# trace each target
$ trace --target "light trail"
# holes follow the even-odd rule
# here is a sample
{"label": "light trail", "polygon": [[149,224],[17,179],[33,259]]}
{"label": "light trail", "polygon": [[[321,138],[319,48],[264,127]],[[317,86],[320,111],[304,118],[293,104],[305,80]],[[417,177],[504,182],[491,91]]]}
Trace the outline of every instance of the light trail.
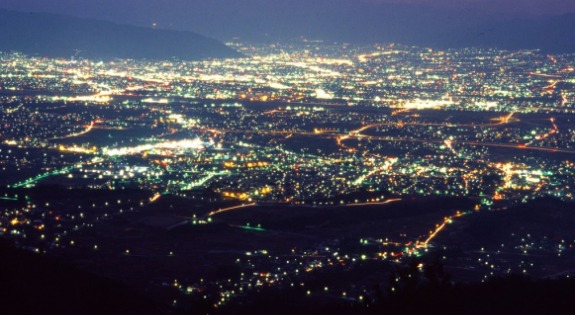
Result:
{"label": "light trail", "polygon": [[[362,134],[361,132],[372,128],[390,126],[398,127],[409,126],[420,126],[427,127],[431,126],[444,127],[468,127],[472,128],[477,127],[493,127],[508,124],[515,121],[513,117],[515,113],[511,111],[507,116],[499,117],[497,118],[498,122],[491,123],[475,124],[477,123],[466,124],[444,123],[429,123],[407,122],[390,122],[371,124],[363,126],[346,134],[329,134],[304,131],[284,130],[253,130],[231,129],[218,129],[214,128],[200,131],[205,131],[217,134],[234,133],[268,135],[280,135],[290,137],[294,135],[324,137],[335,137],[338,146],[345,147],[343,141],[353,138],[365,138],[369,140],[384,140],[383,138],[379,138]],[[387,141],[401,141],[424,142],[434,142],[432,139],[431,141],[423,140],[402,138],[394,138]]]}
{"label": "light trail", "polygon": [[12,188],[31,187],[33,184],[51,176],[68,174],[71,171],[77,168],[81,168],[84,166],[95,164],[104,161],[100,158],[95,158],[90,161],[86,162],[81,162],[74,165],[68,166],[63,168],[40,174],[34,177],[29,179],[12,185],[8,185],[8,187]]}
{"label": "light trail", "polygon": [[561,97],[561,101],[560,105],[562,106],[566,105],[568,101],[566,97],[564,97],[566,96],[562,94]]}
{"label": "light trail", "polygon": [[452,140],[448,139],[447,138],[444,142],[447,148],[456,156],[460,156],[460,154],[453,148],[452,144]]}
{"label": "light trail", "polygon": [[[244,208],[255,206],[257,205],[257,202],[251,202],[253,203],[244,204],[225,208],[217,209],[219,210],[212,211],[207,214],[207,217],[212,217],[214,216],[222,213],[227,212],[238,210]],[[394,198],[396,199],[391,199],[381,202],[361,203],[351,204],[347,204],[344,206],[364,206],[383,205],[395,202],[401,201],[403,199],[399,198]]]}
{"label": "light trail", "polygon": [[555,80],[557,81],[554,81],[550,84],[547,86],[545,86],[541,89],[552,89],[561,81]]}
{"label": "light trail", "polygon": [[555,118],[550,118],[550,121],[552,125],[552,129],[550,131],[538,136],[534,139],[528,143],[524,144],[527,146],[530,146],[534,144],[535,142],[544,140],[551,136],[559,131],[554,119]]}
{"label": "light trail", "polygon": [[161,198],[162,194],[158,193],[157,193],[150,198],[150,203],[153,203],[157,201]]}
{"label": "light trail", "polygon": [[439,225],[438,225],[434,231],[432,231],[428,238],[423,242],[418,244],[417,247],[427,247],[429,243],[430,242],[445,228],[447,224],[451,223],[453,219],[464,216],[465,214],[464,212],[458,211],[457,212],[457,213],[451,216],[444,218],[444,221]]}
{"label": "light trail", "polygon": [[61,137],[55,137],[47,140],[59,140],[72,138],[81,136],[86,134],[92,131],[95,126],[96,122],[94,121],[93,121],[88,125],[87,125],[86,129],[82,131],[68,135]]}
{"label": "light trail", "polygon": [[393,199],[389,199],[381,202],[372,202],[358,203],[346,204],[345,206],[351,207],[364,206],[383,205],[395,202],[398,202],[402,200],[401,198],[397,198]]}
{"label": "light trail", "polygon": [[317,136],[318,134],[312,131],[310,132],[303,131],[283,130],[253,130],[231,129],[217,129],[213,128],[205,130],[205,131],[217,134],[234,133],[256,134],[263,135],[294,135],[294,134],[298,135],[313,136],[313,135]]}
{"label": "light trail", "polygon": [[207,175],[204,177],[183,187],[184,190],[190,190],[196,187],[198,187],[202,186],[208,182],[210,180],[216,176],[221,176],[228,175],[231,173],[228,171],[223,171],[221,172],[212,172]]}
{"label": "light trail", "polygon": [[[369,137],[360,133],[366,130],[378,127],[393,126],[393,127],[414,126],[421,126],[426,127],[430,126],[445,127],[490,127],[499,126],[513,122],[512,117],[516,113],[512,112],[506,116],[498,117],[498,122],[478,124],[474,123],[468,124],[442,123],[429,123],[407,122],[388,122],[365,125],[355,130],[350,131],[347,135],[338,135],[338,142],[345,140],[350,137]],[[290,136],[292,135],[315,136],[321,135],[325,136],[325,133],[318,133],[311,131],[279,130],[255,130],[233,129],[223,129],[211,128],[213,129],[200,130],[218,134],[229,133],[242,133],[249,134],[272,135],[286,135]]]}
{"label": "light trail", "polygon": [[226,208],[219,209],[215,211],[213,211],[207,214],[208,217],[211,217],[218,214],[222,213],[236,210],[257,205],[256,201],[252,203],[244,204],[236,206],[234,206]]}
{"label": "light trail", "polygon": [[[551,153],[560,153],[575,154],[575,150],[566,149],[549,147],[541,147],[527,146],[524,144],[513,144],[491,143],[487,142],[465,141],[455,141],[454,144],[460,144],[476,146],[499,147],[497,148],[515,149],[528,150],[541,151]],[[427,140],[415,138],[407,138],[385,137],[360,135],[356,136],[347,136],[339,138],[340,142],[343,141],[354,138],[360,138],[369,140],[395,142],[409,142],[432,143],[444,144],[444,140]]]}
{"label": "light trail", "polygon": [[513,149],[530,150],[546,152],[551,153],[560,153],[575,154],[575,150],[557,148],[547,147],[542,147],[526,146],[523,144],[516,145],[512,144],[485,143],[479,142],[470,142],[464,141],[466,142],[458,142],[460,143],[469,145],[480,146],[486,146],[504,148]]}
{"label": "light trail", "polygon": [[516,112],[512,112],[508,115],[503,117],[503,118],[499,124],[495,124],[498,125],[508,124],[515,113]]}
{"label": "light trail", "polygon": [[390,159],[385,162],[383,166],[377,168],[366,174],[361,176],[353,182],[355,185],[359,185],[368,178],[389,168],[394,165],[397,161],[399,159],[395,158],[394,159]]}
{"label": "light trail", "polygon": [[363,126],[355,130],[350,131],[348,134],[350,136],[362,135],[361,132],[373,128],[390,126],[394,127],[413,126],[420,126],[427,127],[431,126],[444,127],[492,127],[504,125],[517,120],[512,119],[516,112],[510,112],[508,115],[500,117],[494,118],[499,122],[489,123],[478,123],[462,124],[443,122],[445,123],[434,123],[412,122],[404,122],[400,121],[396,122],[392,122],[376,123]]}
{"label": "light trail", "polygon": [[532,76],[535,76],[547,78],[561,79],[563,77],[556,75],[551,75],[539,73],[533,72],[529,72],[528,74]]}

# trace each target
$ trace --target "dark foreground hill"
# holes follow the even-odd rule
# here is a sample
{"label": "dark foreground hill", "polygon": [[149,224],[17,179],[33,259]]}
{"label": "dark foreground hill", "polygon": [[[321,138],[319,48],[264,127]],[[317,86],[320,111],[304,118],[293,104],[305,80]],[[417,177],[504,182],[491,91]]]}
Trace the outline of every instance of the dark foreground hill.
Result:
{"label": "dark foreground hill", "polygon": [[113,281],[80,271],[67,265],[56,262],[44,257],[13,248],[4,241],[0,241],[0,282],[2,287],[0,297],[0,303],[3,314],[57,314],[61,315],[84,314],[162,314],[157,305],[124,286]]}
{"label": "dark foreground hill", "polygon": [[367,297],[362,301],[353,302],[348,299],[314,295],[310,296],[295,289],[278,290],[266,288],[256,295],[247,297],[237,303],[232,303],[218,313],[225,315],[240,315],[267,314],[288,315],[292,314],[305,315],[325,314],[338,315],[380,315],[451,314],[455,315],[512,314],[572,314],[575,306],[574,295],[575,283],[574,279],[543,280],[537,281],[514,275],[506,278],[496,278],[480,284],[442,285],[416,280],[409,280],[404,287],[390,294],[381,289],[378,295]]}
{"label": "dark foreground hill", "polygon": [[[556,276],[531,280],[525,276],[507,275],[503,278],[493,277],[485,283],[473,282],[458,282],[447,267],[453,264],[451,259],[439,261],[426,256],[401,264],[383,265],[368,261],[357,269],[316,271],[302,278],[306,286],[263,286],[238,297],[222,307],[201,299],[177,304],[181,309],[158,305],[148,299],[159,297],[148,290],[145,297],[116,282],[80,270],[47,257],[22,251],[0,241],[0,282],[2,289],[0,296],[0,309],[7,314],[210,314],[218,315],[245,314],[255,315],[260,314],[351,314],[355,315],[410,314],[575,314],[575,280],[557,272]],[[550,240],[561,239],[573,230],[573,205],[550,199],[540,199],[525,205],[520,205],[504,211],[482,212],[458,218],[436,241],[451,246],[464,246],[459,242],[448,242],[451,238],[461,239],[472,247],[485,244],[474,244],[471,240],[475,238],[489,241],[492,237],[482,238],[472,232],[477,229],[493,233],[498,245],[510,231],[522,230],[521,238],[527,232],[532,238],[546,236]],[[341,295],[335,286],[328,291],[322,290],[325,277],[333,278],[335,285],[338,281],[349,287],[360,287],[364,293],[358,300],[351,294],[347,297]],[[132,266],[142,278],[150,277],[154,269],[147,267],[141,257],[133,257]],[[372,214],[372,218],[388,218],[397,223],[400,218],[400,204],[394,204],[398,208],[388,207],[389,213]],[[419,203],[409,203],[413,208],[404,208],[410,217],[423,209]],[[272,229],[269,234],[244,234],[262,246],[263,235],[273,234]],[[104,264],[108,256],[103,252],[93,259],[92,265]],[[282,228],[276,218],[263,224],[276,230]],[[179,256],[195,269],[202,266],[193,262],[191,256]],[[504,259],[528,260],[528,255],[507,255]],[[195,230],[190,242],[198,242],[203,231]],[[550,262],[543,251],[534,255],[543,259],[542,265]],[[97,268],[86,268],[88,259],[80,253],[83,258],[83,268],[97,272]],[[186,236],[181,229],[176,236],[182,241]],[[570,270],[574,264],[560,258]],[[339,226],[341,221],[337,220],[326,227]],[[313,211],[321,211],[310,207],[304,212]],[[228,220],[234,219],[231,213],[226,214]],[[375,209],[365,209],[364,216]],[[289,219],[291,214],[285,213],[283,219]],[[155,205],[161,212],[162,202]],[[206,228],[219,228],[217,223]],[[239,234],[223,236],[231,239]],[[255,214],[261,209],[255,208],[251,212]],[[321,282],[320,287],[308,291]],[[362,277],[371,280],[360,282]],[[176,202],[172,199],[165,206]],[[316,223],[312,229],[320,229]],[[421,270],[419,262],[425,263]],[[267,212],[274,210],[269,206]],[[565,252],[562,257],[570,256]]]}
{"label": "dark foreground hill", "polygon": [[47,57],[68,58],[75,56],[86,58],[104,59],[117,58],[150,59],[162,60],[174,58],[185,60],[197,60],[211,58],[232,58],[242,56],[238,52],[215,40],[190,32],[152,29],[89,19],[83,19],[64,16],[40,13],[24,13],[4,10],[0,10],[0,51],[15,51]]}
{"label": "dark foreground hill", "polygon": [[527,203],[512,207],[504,211],[486,211],[462,218],[456,221],[448,233],[441,234],[435,241],[438,245],[468,249],[476,249],[481,247],[490,248],[499,248],[501,243],[514,244],[518,247],[518,238],[529,236],[532,242],[536,240],[546,244],[566,240],[571,243],[575,238],[575,211],[572,203],[566,203],[550,198],[542,198]]}

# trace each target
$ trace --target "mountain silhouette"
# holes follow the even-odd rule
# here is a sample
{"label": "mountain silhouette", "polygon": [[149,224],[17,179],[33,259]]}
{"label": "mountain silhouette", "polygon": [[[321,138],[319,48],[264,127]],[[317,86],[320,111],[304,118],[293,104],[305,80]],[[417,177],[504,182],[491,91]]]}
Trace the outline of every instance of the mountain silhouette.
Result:
{"label": "mountain silhouette", "polygon": [[0,51],[17,51],[42,57],[61,58],[69,58],[73,56],[94,59],[104,59],[119,58],[165,60],[174,58],[184,60],[199,60],[213,58],[232,58],[241,57],[240,53],[215,40],[191,32],[155,29],[126,25],[91,19],[85,19],[42,13],[26,13],[4,10],[0,10]]}
{"label": "mountain silhouette", "polygon": [[302,36],[311,39],[358,44],[395,43],[442,49],[472,47],[482,47],[506,49],[539,49],[551,53],[566,53],[575,52],[575,14],[571,13],[557,16],[538,16],[498,13],[472,9],[428,7],[406,3],[369,0],[361,1],[339,0],[322,0],[306,1],[302,0],[280,1],[252,0],[232,1],[207,1],[202,5],[204,14],[196,12],[185,12],[165,18],[161,23],[165,25],[173,23],[173,28],[186,29],[192,25],[185,22],[193,19],[193,29],[217,38],[227,38],[238,37],[243,41],[266,42],[272,43],[298,39]]}

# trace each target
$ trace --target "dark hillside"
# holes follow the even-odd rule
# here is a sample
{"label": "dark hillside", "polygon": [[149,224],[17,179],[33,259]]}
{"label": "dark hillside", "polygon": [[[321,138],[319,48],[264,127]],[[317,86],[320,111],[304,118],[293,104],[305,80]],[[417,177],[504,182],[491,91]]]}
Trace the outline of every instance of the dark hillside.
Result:
{"label": "dark hillside", "polygon": [[163,60],[174,58],[185,60],[198,60],[210,58],[230,58],[241,57],[239,53],[217,41],[191,32],[152,29],[89,19],[84,19],[41,13],[23,13],[11,11],[0,10],[0,51],[17,51],[29,54],[36,54],[42,57],[69,58],[73,56],[98,59],[122,58]]}
{"label": "dark hillside", "polygon": [[48,258],[23,251],[9,245],[4,241],[0,241],[0,281],[2,288],[0,296],[0,303],[3,314],[56,314],[60,315],[93,314],[120,314],[124,315],[135,314],[163,314],[157,305],[122,285],[107,279],[98,277],[78,270],[68,265],[56,262]]}

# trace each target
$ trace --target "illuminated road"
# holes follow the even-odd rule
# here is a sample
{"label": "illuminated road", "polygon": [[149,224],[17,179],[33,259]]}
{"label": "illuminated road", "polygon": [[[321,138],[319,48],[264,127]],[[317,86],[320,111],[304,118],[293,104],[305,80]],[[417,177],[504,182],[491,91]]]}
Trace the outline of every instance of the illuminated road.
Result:
{"label": "illuminated road", "polygon": [[88,125],[87,125],[86,129],[82,131],[68,135],[61,137],[55,137],[48,140],[56,140],[67,139],[81,136],[91,132],[94,127],[96,122],[94,121],[93,121]]}
{"label": "illuminated road", "polygon": [[59,169],[43,173],[24,181],[16,183],[12,185],[8,185],[8,187],[14,188],[29,187],[33,186],[35,183],[40,181],[51,176],[64,175],[68,174],[71,171],[75,169],[79,169],[85,166],[95,164],[104,161],[100,158],[94,158],[90,161],[82,162],[69,166]]}
{"label": "illuminated road", "polygon": [[529,72],[528,74],[532,76],[544,77],[545,78],[561,79],[562,77],[558,75],[551,75],[539,73],[533,72]]}
{"label": "illuminated road", "polygon": [[[253,134],[279,136],[277,135],[286,136],[300,135],[303,136],[326,136],[335,137],[338,145],[343,146],[341,142],[351,138],[363,138],[377,140],[384,140],[384,137],[371,136],[362,134],[362,132],[372,128],[390,126],[401,128],[405,126],[418,126],[427,127],[431,126],[442,127],[459,127],[463,128],[472,127],[492,127],[504,125],[518,120],[513,118],[515,113],[511,111],[508,115],[495,118],[498,122],[477,124],[477,123],[464,124],[448,123],[430,123],[408,122],[396,121],[398,122],[388,122],[372,124],[367,125],[343,135],[309,131],[285,130],[256,130],[234,129],[219,129],[215,128],[207,129],[200,129],[197,131],[206,132],[210,132],[216,134],[234,133],[245,134]],[[401,141],[424,142],[431,142],[427,140],[423,140],[403,138],[389,138],[389,141]]]}
{"label": "illuminated road", "polygon": [[358,203],[354,203],[346,204],[345,206],[351,207],[364,206],[383,205],[395,202],[401,201],[403,199],[399,198],[394,198],[396,199],[391,199],[380,202],[372,202]]}
{"label": "illuminated road", "polygon": [[412,122],[404,122],[400,121],[394,122],[389,122],[370,124],[349,132],[349,136],[360,135],[364,131],[373,128],[390,126],[394,127],[415,126],[421,126],[426,127],[430,126],[445,127],[455,127],[459,128],[464,127],[491,127],[500,126],[514,122],[518,121],[516,118],[514,121],[513,117],[515,113],[511,111],[508,115],[494,118],[498,122],[488,123],[476,123],[462,124],[443,122],[445,123],[434,123]]}
{"label": "illuminated road", "polygon": [[530,146],[534,143],[538,141],[541,141],[546,139],[552,135],[557,133],[559,130],[555,122],[554,118],[550,118],[550,121],[552,125],[552,129],[548,132],[544,133],[541,135],[536,136],[533,140],[526,144],[526,146]]}
{"label": "illuminated road", "polygon": [[253,202],[253,203],[239,205],[226,208],[219,209],[215,211],[213,211],[207,214],[208,218],[209,217],[222,213],[236,210],[248,207],[254,206],[258,203]]}
{"label": "illuminated road", "polygon": [[150,200],[150,204],[155,202],[159,200],[161,198],[162,194],[158,193],[157,193],[151,197]]}
{"label": "illuminated road", "polygon": [[530,150],[546,152],[551,153],[558,153],[575,154],[575,150],[557,148],[547,147],[542,147],[526,146],[522,144],[507,144],[491,143],[473,142],[466,141],[462,142],[457,143],[478,146],[485,146],[502,148],[511,149]]}
{"label": "illuminated road", "polygon": [[[459,144],[477,146],[483,146],[510,149],[529,150],[546,152],[551,153],[560,153],[575,154],[575,150],[549,147],[543,147],[527,146],[524,144],[516,144],[494,143],[487,142],[467,141],[452,141],[451,144]],[[432,143],[445,144],[445,140],[430,140],[414,138],[407,138],[387,137],[379,136],[353,135],[348,135],[338,139],[339,143],[346,140],[353,139],[361,139],[391,142],[409,142]]]}
{"label": "illuminated road", "polygon": [[465,213],[463,212],[457,211],[457,213],[452,216],[446,217],[442,223],[436,226],[436,229],[432,231],[426,240],[422,242],[418,243],[417,247],[427,247],[429,243],[430,242],[445,228],[447,224],[451,223],[454,218],[457,218],[465,215]]}
{"label": "illuminated road", "polygon": [[[251,203],[245,204],[224,208],[209,212],[205,217],[212,217],[219,214],[226,212],[234,211],[258,205],[255,201]],[[401,201],[401,198],[394,198],[396,199],[391,199],[380,202],[374,202],[356,203],[341,205],[347,207],[370,206],[379,205],[383,205],[395,202]],[[305,205],[301,207],[308,207]],[[341,207],[339,204],[336,208],[337,207]]]}
{"label": "illuminated road", "polygon": [[252,134],[267,135],[295,135],[293,134],[309,136],[318,135],[318,133],[312,132],[301,131],[281,130],[254,130],[232,129],[208,129],[206,130],[198,130],[201,131],[205,131],[217,134],[228,133]]}

